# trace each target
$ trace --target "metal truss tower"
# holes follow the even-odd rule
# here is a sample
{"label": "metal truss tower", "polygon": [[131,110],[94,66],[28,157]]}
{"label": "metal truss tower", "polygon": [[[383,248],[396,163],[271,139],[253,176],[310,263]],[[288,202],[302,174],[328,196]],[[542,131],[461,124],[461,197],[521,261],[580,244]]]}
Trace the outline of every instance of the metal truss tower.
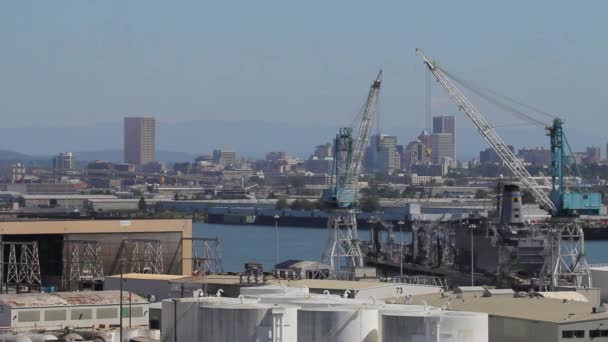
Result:
{"label": "metal truss tower", "polygon": [[[38,246],[38,242],[16,242],[2,241],[0,244],[0,288],[3,292],[7,293],[12,286],[19,293],[25,286],[29,292],[34,288],[38,289],[42,286]],[[9,259],[7,263],[4,258],[6,248],[9,248]],[[5,267],[6,269],[6,278],[5,276]]]}
{"label": "metal truss tower", "polygon": [[127,255],[130,254],[130,273],[143,273],[162,274],[164,271],[162,249],[162,245],[161,240],[149,239],[123,239],[122,245],[127,248],[121,248]]}
{"label": "metal truss tower", "polygon": [[571,222],[558,223],[547,232],[547,246],[544,265],[542,271],[543,287],[553,290],[559,286],[570,286],[580,288],[590,288],[592,283],[591,275],[585,254],[584,232],[581,224],[577,221],[569,221]]}
{"label": "metal truss tower", "polygon": [[223,273],[222,257],[219,239],[217,238],[185,238],[183,239],[192,241],[192,261],[193,273],[201,275],[208,274],[216,274]]}
{"label": "metal truss tower", "polygon": [[102,244],[98,241],[92,240],[64,240],[63,266],[62,279],[62,286],[64,290],[70,291],[73,283],[76,282],[79,289],[82,284],[87,283],[92,283],[96,281],[103,281],[104,277],[104,272],[103,263],[101,255]]}
{"label": "metal truss tower", "polygon": [[333,211],[328,221],[328,230],[329,234],[325,252],[322,257],[322,262],[330,266],[333,271],[333,277],[341,279],[352,279],[354,275],[354,268],[364,266],[363,254],[361,251],[357,234],[357,224],[355,210],[346,210],[342,212]]}

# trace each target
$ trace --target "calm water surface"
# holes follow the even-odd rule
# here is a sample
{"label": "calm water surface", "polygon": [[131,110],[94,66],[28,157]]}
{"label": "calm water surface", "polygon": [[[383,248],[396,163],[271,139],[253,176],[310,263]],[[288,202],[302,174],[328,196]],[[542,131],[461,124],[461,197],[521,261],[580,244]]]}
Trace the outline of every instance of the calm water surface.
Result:
{"label": "calm water surface", "polygon": [[[251,226],[194,223],[193,232],[196,237],[219,237],[221,244],[224,270],[228,272],[237,272],[242,270],[244,262],[249,261],[261,262],[266,270],[271,270],[274,263],[274,247],[275,231],[274,226]],[[282,261],[290,259],[311,260],[319,260],[327,240],[327,228],[319,228],[288,227],[279,225],[279,259]],[[608,263],[608,241],[586,241],[587,258],[589,263]],[[363,240],[369,240],[369,231],[359,231],[359,237]],[[410,241],[410,233],[403,232],[403,241]]]}

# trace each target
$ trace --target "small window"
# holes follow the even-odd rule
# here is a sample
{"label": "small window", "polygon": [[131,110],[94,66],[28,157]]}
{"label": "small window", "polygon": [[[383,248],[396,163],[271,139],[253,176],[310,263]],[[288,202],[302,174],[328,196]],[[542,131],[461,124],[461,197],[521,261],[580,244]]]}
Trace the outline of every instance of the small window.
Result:
{"label": "small window", "polygon": [[585,331],[583,330],[575,330],[574,333],[574,337],[579,338],[584,338],[585,336]]}
{"label": "small window", "polygon": [[99,319],[114,319],[118,318],[118,308],[98,308],[96,311],[96,318]]}
{"label": "small window", "polygon": [[608,330],[600,330],[600,336],[603,337],[608,337]]}
{"label": "small window", "polygon": [[[140,306],[132,306],[132,312],[131,317],[143,317],[144,315],[144,307]],[[123,318],[128,318],[129,316],[129,307],[127,306],[128,307],[124,307],[122,311]]]}
{"label": "small window", "polygon": [[591,338],[600,337],[601,335],[600,330],[590,330],[589,333],[589,337]]}
{"label": "small window", "polygon": [[92,309],[72,309],[71,312],[71,320],[91,320],[92,318]]}
{"label": "small window", "polygon": [[515,218],[519,218],[519,214],[515,214],[514,216]]}
{"label": "small window", "polygon": [[563,331],[562,332],[562,338],[573,338],[574,336],[574,331],[570,330],[565,330]]}
{"label": "small window", "polygon": [[30,310],[28,311],[19,311],[17,316],[20,323],[27,322],[39,322],[40,320],[40,311],[36,310]]}
{"label": "small window", "polygon": [[514,197],[513,200],[514,203],[518,203],[519,201],[519,197]]}
{"label": "small window", "polygon": [[67,310],[63,309],[48,309],[50,310],[45,310],[44,315],[44,320],[47,321],[65,321],[67,318]]}

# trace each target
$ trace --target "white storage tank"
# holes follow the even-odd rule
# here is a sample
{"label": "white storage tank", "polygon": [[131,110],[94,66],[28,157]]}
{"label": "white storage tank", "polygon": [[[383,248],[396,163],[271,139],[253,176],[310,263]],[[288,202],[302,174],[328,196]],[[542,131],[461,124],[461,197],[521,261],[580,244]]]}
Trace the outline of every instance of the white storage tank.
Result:
{"label": "white storage tank", "polygon": [[[209,297],[183,298],[174,300],[164,300],[162,303],[161,323],[162,341],[170,342],[178,341],[198,341],[198,330],[191,327],[197,327],[200,321],[199,314],[199,307],[202,305],[217,305],[247,303],[257,303],[257,299],[235,298],[213,296]],[[174,326],[177,325],[177,332]]]}
{"label": "white storage tank", "polygon": [[488,342],[488,316],[484,313],[476,313],[452,311],[435,310],[415,311],[381,311],[381,320],[382,342],[389,342],[416,341],[433,342]]}
{"label": "white storage tank", "polygon": [[454,311],[442,311],[440,323],[440,341],[453,342],[487,342],[489,337],[488,326],[488,315],[485,313],[481,313]]}
{"label": "white storage tank", "polygon": [[334,342],[376,342],[380,341],[380,335],[378,323],[379,313],[377,309],[364,306],[350,305],[352,306],[340,305],[335,306],[321,306],[301,308],[298,312],[298,330],[297,341]]}
{"label": "white storage tank", "polygon": [[259,303],[239,303],[237,304],[214,304],[202,305],[200,309],[200,321],[198,325],[200,341],[211,342],[251,342],[284,341],[297,341],[298,307],[287,305],[279,305]]}

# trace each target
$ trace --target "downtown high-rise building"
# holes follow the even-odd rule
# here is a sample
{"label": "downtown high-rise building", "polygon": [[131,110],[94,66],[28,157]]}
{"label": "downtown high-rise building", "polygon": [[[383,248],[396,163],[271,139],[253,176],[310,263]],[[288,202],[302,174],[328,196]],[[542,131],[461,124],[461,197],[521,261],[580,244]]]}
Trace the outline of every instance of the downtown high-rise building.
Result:
{"label": "downtown high-rise building", "polygon": [[440,164],[447,160],[454,162],[456,161],[456,148],[455,143],[456,139],[455,134],[455,117],[446,115],[447,116],[439,116],[433,117],[432,122],[433,122],[432,133],[429,137],[429,141],[431,149],[431,162],[435,164]]}
{"label": "downtown high-rise building", "polygon": [[366,170],[369,172],[378,172],[391,175],[395,173],[395,171],[401,169],[401,158],[399,153],[397,150],[397,136],[381,134],[379,135],[373,135],[370,140],[370,144],[366,151],[365,160],[366,158]]}
{"label": "downtown high-rise building", "polygon": [[57,170],[67,170],[74,169],[76,164],[74,154],[69,152],[67,153],[61,153],[58,155],[53,157],[53,168]]}
{"label": "downtown high-rise building", "polygon": [[129,164],[138,165],[144,165],[150,163],[156,162],[156,133],[155,118],[151,117],[124,117],[124,162]]}

